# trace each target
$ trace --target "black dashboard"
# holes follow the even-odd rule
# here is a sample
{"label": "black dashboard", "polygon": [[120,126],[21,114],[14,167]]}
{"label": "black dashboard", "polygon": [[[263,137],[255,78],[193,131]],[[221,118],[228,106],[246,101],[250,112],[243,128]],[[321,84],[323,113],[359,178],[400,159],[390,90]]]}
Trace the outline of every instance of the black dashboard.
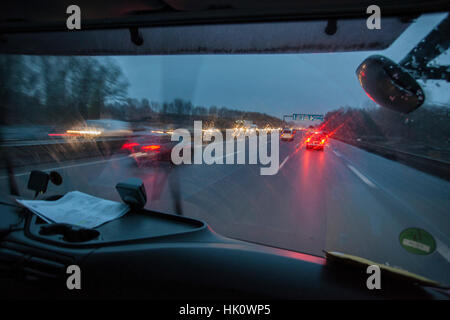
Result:
{"label": "black dashboard", "polygon": [[[8,232],[4,232],[0,241],[0,281],[6,289],[2,291],[3,299],[26,298],[39,299],[52,298],[85,299],[108,298],[171,299],[240,299],[387,299],[398,298],[443,299],[448,298],[444,293],[393,278],[384,282],[383,290],[368,290],[366,286],[367,275],[365,269],[330,262],[321,257],[226,238],[214,232],[204,221],[142,209],[133,210],[123,217],[105,224],[97,228],[98,236],[92,240],[72,242],[65,240],[62,234],[43,235],[41,231],[47,224],[28,210],[4,202],[0,207],[2,229],[10,225],[15,225]],[[78,265],[82,273],[82,290],[68,290],[66,285],[68,265]]]}

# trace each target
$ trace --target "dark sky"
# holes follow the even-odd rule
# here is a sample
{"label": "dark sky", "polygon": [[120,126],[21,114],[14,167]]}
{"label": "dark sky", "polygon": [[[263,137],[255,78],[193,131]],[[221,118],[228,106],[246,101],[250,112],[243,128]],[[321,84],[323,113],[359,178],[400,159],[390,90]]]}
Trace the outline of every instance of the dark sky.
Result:
{"label": "dark sky", "polygon": [[[398,62],[410,50],[438,23],[444,18],[446,14],[435,14],[421,17],[412,25],[386,50],[375,52],[360,52],[297,54],[229,55],[190,55],[168,56],[130,56],[114,57],[122,68],[130,83],[129,96],[135,98],[146,98],[152,101],[160,102],[180,98],[190,100],[195,105],[209,106],[214,105],[238,109],[263,112],[280,117],[284,114],[301,113],[322,113],[346,105],[359,107],[367,105],[368,99],[359,84],[355,75],[356,68],[369,54],[380,53]],[[429,99],[442,103],[450,103],[450,86],[445,84],[438,86],[429,80],[424,89]],[[450,56],[447,51],[440,61],[449,64]]]}

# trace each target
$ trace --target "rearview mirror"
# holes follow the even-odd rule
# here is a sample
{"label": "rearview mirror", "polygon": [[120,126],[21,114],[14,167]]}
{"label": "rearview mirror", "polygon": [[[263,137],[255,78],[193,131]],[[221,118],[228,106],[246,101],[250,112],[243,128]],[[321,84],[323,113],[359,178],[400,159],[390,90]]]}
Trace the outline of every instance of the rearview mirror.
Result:
{"label": "rearview mirror", "polygon": [[388,58],[380,55],[372,55],[362,62],[357,69],[356,72],[360,84],[366,93],[373,101],[382,106],[398,112],[409,113],[421,106],[425,100],[425,95],[422,89],[415,79],[402,67]]}

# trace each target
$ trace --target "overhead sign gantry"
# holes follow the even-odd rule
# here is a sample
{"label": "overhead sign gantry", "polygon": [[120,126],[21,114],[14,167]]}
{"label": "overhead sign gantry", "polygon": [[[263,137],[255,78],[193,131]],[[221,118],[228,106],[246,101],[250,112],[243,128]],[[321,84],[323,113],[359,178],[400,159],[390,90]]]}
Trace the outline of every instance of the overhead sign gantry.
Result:
{"label": "overhead sign gantry", "polygon": [[295,113],[291,115],[284,115],[283,117],[283,121],[285,121],[285,118],[292,118],[292,120],[297,120],[302,121],[306,120],[315,121],[323,121],[324,119],[324,115],[320,114],[295,114]]}

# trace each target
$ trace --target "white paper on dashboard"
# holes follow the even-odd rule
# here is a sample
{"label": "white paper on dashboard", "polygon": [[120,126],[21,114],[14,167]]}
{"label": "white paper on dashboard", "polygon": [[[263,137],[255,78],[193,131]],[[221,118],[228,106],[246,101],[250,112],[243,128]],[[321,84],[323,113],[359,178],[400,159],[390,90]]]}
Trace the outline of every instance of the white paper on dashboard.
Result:
{"label": "white paper on dashboard", "polygon": [[49,223],[66,223],[88,228],[95,228],[109,221],[119,218],[128,212],[129,208],[127,205],[117,202],[99,198],[77,191],[67,192],[62,198],[54,201],[36,200],[17,200],[17,202],[30,210]]}

